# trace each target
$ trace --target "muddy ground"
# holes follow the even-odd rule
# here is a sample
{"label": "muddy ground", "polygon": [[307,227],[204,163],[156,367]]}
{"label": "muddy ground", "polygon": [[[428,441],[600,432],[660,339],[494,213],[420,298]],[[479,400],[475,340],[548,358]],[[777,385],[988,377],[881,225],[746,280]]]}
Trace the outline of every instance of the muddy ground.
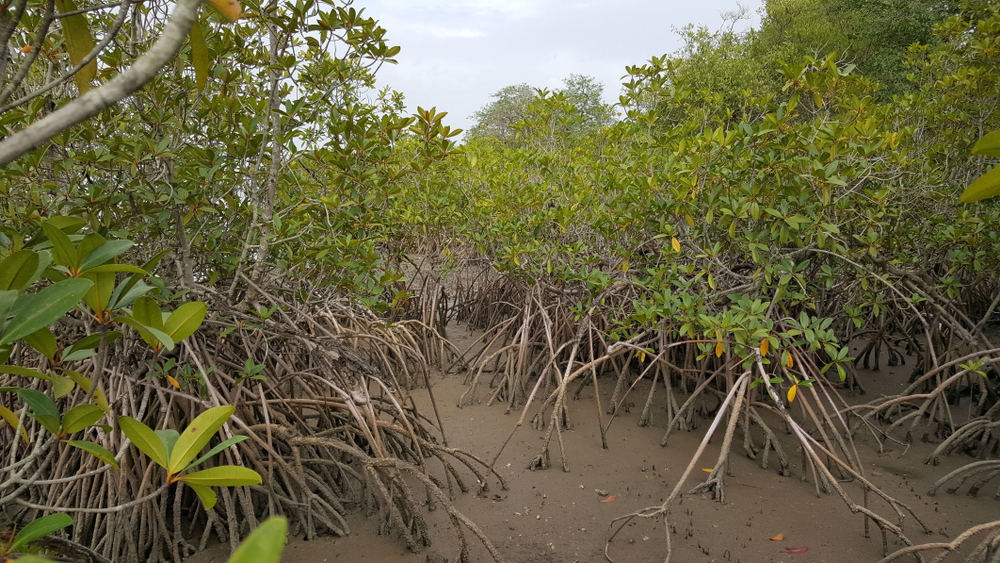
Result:
{"label": "muddy ground", "polygon": [[[662,404],[654,411],[651,427],[638,427],[637,421],[650,386],[641,381],[627,400],[639,405],[617,415],[608,433],[609,449],[602,450],[593,388],[586,388],[579,401],[569,401],[571,429],[563,433],[570,472],[563,472],[557,443],[554,438],[550,470],[530,471],[526,468],[541,446],[543,433],[522,425],[496,465],[511,487],[504,492],[494,480],[486,496],[462,495],[454,504],[490,537],[508,563],[564,563],[605,561],[605,539],[611,519],[645,507],[659,505],[672,489],[694,453],[710,421],[703,420],[693,432],[674,432],[667,447],[659,447],[667,420]],[[852,514],[838,495],[817,495],[812,479],[802,482],[801,457],[790,436],[781,435],[795,472],[789,477],[779,475],[774,457],[767,471],[743,453],[738,429],[723,504],[706,494],[686,495],[671,507],[669,516],[674,562],[816,562],[877,562],[882,556],[882,540],[874,524],[871,538],[865,538],[863,517]],[[974,460],[962,454],[943,459],[938,467],[923,463],[936,444],[919,442],[879,453],[874,439],[859,435],[857,443],[871,480],[895,498],[909,505],[933,532],[926,535],[912,518],[905,520],[904,531],[914,543],[947,541],[971,526],[1000,518],[1000,502],[993,500],[995,484],[985,488],[977,499],[942,493],[933,497],[926,494],[932,483],[946,473]],[[356,514],[350,521],[352,535],[346,538],[292,539],[285,550],[284,562],[419,563],[457,558],[452,528],[442,509],[428,516],[436,542],[419,554],[409,553],[400,537],[375,535],[375,521]],[[465,449],[491,460],[516,423],[520,413],[505,414],[505,405],[456,407],[465,374],[433,375],[432,385],[451,446]],[[663,520],[633,521],[608,546],[608,555],[616,562],[663,561],[666,551]],[[848,400],[855,403],[902,390],[913,367],[909,364],[860,374],[869,394]],[[699,469],[714,466],[722,436],[713,440],[685,487],[686,491],[708,476]],[[228,556],[228,546],[214,546],[188,560],[195,563],[224,562]],[[448,334],[462,351],[473,336],[456,326]],[[491,561],[485,550],[467,533],[475,563]],[[601,381],[601,405],[608,405],[615,381],[607,377]],[[415,390],[416,402],[431,415],[426,390]],[[892,512],[884,502],[872,500],[872,508],[888,516]],[[862,489],[848,482],[845,489],[860,502]],[[787,548],[809,548],[802,554],[783,553]],[[889,551],[900,547],[890,538]],[[783,533],[781,542],[768,539]]]}

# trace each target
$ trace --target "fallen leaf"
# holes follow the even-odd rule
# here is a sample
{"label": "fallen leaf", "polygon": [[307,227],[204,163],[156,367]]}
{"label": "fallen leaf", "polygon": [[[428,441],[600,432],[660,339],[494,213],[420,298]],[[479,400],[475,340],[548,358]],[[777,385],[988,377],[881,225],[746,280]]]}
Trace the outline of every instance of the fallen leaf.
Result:
{"label": "fallen leaf", "polygon": [[798,547],[794,548],[789,548],[779,553],[795,554],[799,554],[804,553],[808,551],[808,547]]}
{"label": "fallen leaf", "polygon": [[706,468],[702,468],[702,471],[710,473],[714,472],[713,471],[713,469]]}
{"label": "fallen leaf", "polygon": [[617,497],[617,495],[613,495],[605,499],[600,501],[598,501],[603,503],[605,502],[609,502],[614,501]]}
{"label": "fallen leaf", "polygon": [[770,540],[775,541],[780,541],[784,539],[784,537],[783,533],[779,533],[779,534],[773,537],[769,538]]}

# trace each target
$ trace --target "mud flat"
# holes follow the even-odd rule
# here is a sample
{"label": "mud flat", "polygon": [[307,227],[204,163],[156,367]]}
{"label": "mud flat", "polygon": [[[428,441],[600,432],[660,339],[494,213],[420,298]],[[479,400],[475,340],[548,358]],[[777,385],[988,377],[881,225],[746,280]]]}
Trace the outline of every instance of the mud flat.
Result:
{"label": "mud flat", "polygon": [[[659,446],[667,420],[662,407],[654,410],[650,427],[636,425],[649,384],[641,381],[626,401],[641,404],[618,413],[608,432],[609,449],[602,450],[593,388],[586,388],[579,399],[569,401],[570,430],[563,433],[570,472],[562,472],[558,447],[553,443],[551,469],[530,472],[526,467],[539,451],[543,433],[522,425],[498,460],[497,471],[509,482],[509,490],[502,491],[494,479],[485,495],[466,494],[456,498],[456,507],[487,533],[508,563],[580,563],[605,561],[605,540],[611,519],[645,507],[658,506],[678,481],[709,425],[704,419],[694,431],[672,433],[668,447]],[[873,525],[871,538],[865,538],[863,517],[850,512],[839,496],[824,494],[817,497],[812,479],[802,482],[801,456],[791,436],[781,436],[792,463],[792,476],[779,476],[774,462],[766,471],[735,446],[726,482],[726,504],[719,503],[708,494],[685,495],[670,508],[669,517],[674,562],[875,562],[882,558],[881,536]],[[964,455],[945,456],[937,466],[923,464],[936,444],[918,442],[879,453],[875,442],[860,434],[855,438],[869,478],[884,491],[911,507],[934,533],[926,535],[912,518],[904,521],[904,532],[915,543],[947,541],[973,525],[999,518],[1000,508],[990,486],[976,498],[942,493],[928,497],[927,490],[941,476],[974,460]],[[458,552],[446,514],[440,509],[427,516],[435,543],[418,554],[409,552],[399,537],[376,534],[376,519],[355,515],[350,519],[351,537],[289,541],[283,561],[292,562],[438,563],[455,560]],[[465,389],[464,374],[432,375],[432,384],[450,444],[491,460],[516,423],[520,413],[505,414],[505,405],[455,407]],[[608,546],[608,554],[617,563],[662,561],[667,552],[662,518],[631,522]],[[851,399],[855,402],[902,389],[911,368],[900,365],[861,375],[869,394]],[[708,476],[699,469],[713,466],[722,440],[719,436],[712,441],[683,490],[689,490]],[[225,562],[229,546],[215,546],[187,560],[196,563]],[[489,554],[470,537],[473,562],[491,562]],[[608,405],[615,382],[609,378],[601,379],[601,405]],[[413,395],[422,412],[430,413],[426,390],[416,389]],[[449,327],[449,335],[461,350],[471,335]],[[892,513],[886,504],[873,500],[870,507],[885,514]],[[860,500],[861,489],[847,482],[846,490]],[[809,548],[804,553],[785,553],[789,548]],[[467,484],[475,490],[475,477],[468,473]],[[889,550],[899,548],[890,537]],[[768,539],[783,534],[781,542]]]}

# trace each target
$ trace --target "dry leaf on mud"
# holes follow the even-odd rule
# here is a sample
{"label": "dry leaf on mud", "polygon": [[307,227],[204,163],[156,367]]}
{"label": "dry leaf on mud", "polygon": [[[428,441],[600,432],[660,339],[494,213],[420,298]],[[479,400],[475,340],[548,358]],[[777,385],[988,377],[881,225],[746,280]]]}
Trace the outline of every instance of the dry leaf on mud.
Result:
{"label": "dry leaf on mud", "polygon": [[714,472],[713,471],[713,469],[707,468],[702,468],[702,471],[710,473]]}
{"label": "dry leaf on mud", "polygon": [[779,534],[773,537],[769,538],[770,540],[775,541],[780,541],[784,539],[784,535],[783,533],[779,533]]}
{"label": "dry leaf on mud", "polygon": [[614,501],[617,497],[617,495],[613,495],[603,500],[599,501],[600,502],[604,503]]}
{"label": "dry leaf on mud", "polygon": [[799,554],[804,553],[808,551],[808,547],[797,547],[793,548],[789,548],[779,553],[795,554]]}

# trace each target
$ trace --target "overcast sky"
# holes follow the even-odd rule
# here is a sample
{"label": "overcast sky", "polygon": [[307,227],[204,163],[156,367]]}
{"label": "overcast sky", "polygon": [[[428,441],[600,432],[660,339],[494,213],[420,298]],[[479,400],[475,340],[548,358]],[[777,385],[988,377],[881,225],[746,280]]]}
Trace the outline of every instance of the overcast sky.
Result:
{"label": "overcast sky", "polygon": [[[387,31],[388,43],[402,47],[396,65],[384,65],[376,78],[380,86],[388,85],[405,94],[408,111],[413,112],[419,106],[449,112],[444,124],[466,129],[471,125],[470,115],[491,100],[490,95],[506,86],[524,82],[539,88],[561,88],[563,79],[571,74],[594,76],[605,85],[605,101],[617,101],[625,66],[641,64],[656,56],[671,53],[681,46],[674,28],[695,22],[716,31],[724,23],[720,13],[737,9],[736,0],[617,0],[612,2],[584,0],[355,0],[354,7],[365,9],[365,15],[375,18]],[[758,25],[760,0],[743,0],[751,19],[739,22],[737,29]]]}

